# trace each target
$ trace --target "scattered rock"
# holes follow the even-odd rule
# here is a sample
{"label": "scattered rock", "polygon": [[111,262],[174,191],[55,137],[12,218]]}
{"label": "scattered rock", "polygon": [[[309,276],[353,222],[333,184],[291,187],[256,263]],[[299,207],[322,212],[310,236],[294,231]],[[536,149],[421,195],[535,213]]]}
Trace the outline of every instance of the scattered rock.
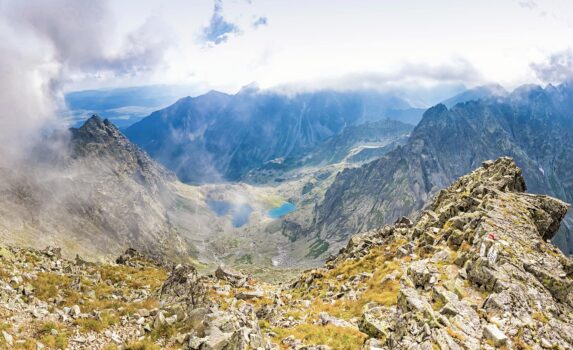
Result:
{"label": "scattered rock", "polygon": [[243,287],[247,280],[246,276],[239,272],[229,267],[225,266],[219,266],[215,272],[216,277],[222,280],[224,280],[230,283],[236,287]]}
{"label": "scattered rock", "polygon": [[500,330],[499,330],[497,326],[493,324],[489,324],[484,327],[483,331],[483,335],[484,337],[492,342],[494,346],[499,347],[504,345],[507,344],[508,340],[507,336]]}
{"label": "scattered rock", "polygon": [[331,324],[338,327],[353,328],[357,329],[357,326],[347,321],[336,318],[332,316],[325,312],[322,312],[318,314],[320,322],[323,325]]}
{"label": "scattered rock", "polygon": [[13,346],[14,345],[14,341],[12,335],[11,335],[7,332],[6,331],[2,331],[2,334],[5,341],[9,346]]}
{"label": "scattered rock", "polygon": [[263,297],[263,292],[259,290],[254,290],[256,291],[242,291],[238,293],[235,297],[236,299],[241,300],[249,300]]}

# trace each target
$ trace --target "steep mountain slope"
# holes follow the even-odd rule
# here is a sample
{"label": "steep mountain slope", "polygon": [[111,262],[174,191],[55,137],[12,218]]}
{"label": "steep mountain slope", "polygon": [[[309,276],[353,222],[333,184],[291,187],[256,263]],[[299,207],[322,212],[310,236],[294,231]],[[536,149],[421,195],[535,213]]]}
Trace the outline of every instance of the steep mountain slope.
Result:
{"label": "steep mountain slope", "polygon": [[320,268],[307,271],[290,283],[281,285],[262,283],[243,273],[223,266],[208,275],[200,275],[192,265],[159,263],[129,248],[115,263],[87,263],[78,257],[75,261],[63,259],[57,249],[34,250],[0,246],[0,314],[10,321],[0,323],[0,347],[20,349],[41,348],[92,349],[175,349],[198,350],[247,349],[291,350],[312,349],[360,350],[401,349],[569,349],[573,347],[573,261],[547,242],[556,232],[569,206],[561,201],[547,196],[524,193],[525,183],[520,170],[510,158],[487,162],[440,193],[414,224],[404,217],[395,224],[354,236],[343,250]]}
{"label": "steep mountain slope", "polygon": [[[567,201],[573,200],[573,158],[573,119],[570,108],[573,88],[568,83],[557,87],[524,87],[516,90],[507,99],[475,101],[459,104],[448,110],[444,105],[439,105],[428,110],[420,123],[413,131],[406,145],[397,149],[386,156],[357,169],[346,170],[339,174],[325,195],[324,201],[317,207],[311,224],[293,222],[287,226],[286,233],[295,238],[301,234],[333,242],[344,242],[350,235],[382,225],[419,210],[437,190],[448,185],[457,177],[465,173],[484,160],[506,155],[512,156],[524,170],[524,175],[532,192],[550,194]],[[569,215],[562,230],[554,242],[567,253],[573,252],[572,221]]]}
{"label": "steep mountain slope", "polygon": [[33,157],[14,169],[1,168],[0,196],[0,230],[3,241],[35,246],[42,248],[46,245],[60,245],[66,253],[74,251],[92,258],[98,258],[105,254],[116,254],[131,245],[151,254],[160,254],[173,257],[188,256],[189,249],[168,221],[166,210],[173,196],[170,185],[176,179],[174,175],[155,163],[141,150],[126,139],[113,124],[94,115],[80,128],[52,136],[38,147]]}
{"label": "steep mountain slope", "polygon": [[393,143],[403,143],[413,128],[411,125],[391,120],[382,120],[384,121],[370,122],[345,128],[341,133],[326,140],[308,154],[303,156],[299,166],[329,164],[337,163],[349,158],[365,148],[381,148]]}
{"label": "steep mountain slope", "polygon": [[311,150],[327,138],[340,133],[345,127],[363,122],[383,119],[388,110],[407,110],[411,107],[398,97],[370,92],[348,92],[322,91],[289,96],[270,91],[262,91],[249,87],[232,96],[214,92],[194,98],[184,98],[166,109],[158,111],[127,129],[126,134],[131,140],[142,147],[155,159],[173,171],[185,182],[216,182],[223,179],[240,180],[248,171],[274,159],[296,156]]}
{"label": "steep mountain slope", "polygon": [[[546,196],[523,193],[525,183],[520,170],[511,159],[502,158],[495,161],[488,161],[472,173],[462,177],[438,195],[415,223],[403,218],[395,224],[352,237],[347,246],[323,268],[309,271],[294,284],[293,294],[303,301],[289,310],[289,314],[303,313],[296,326],[280,334],[293,334],[300,342],[322,340],[319,335],[330,334],[330,345],[338,349],[488,349],[501,348],[516,349],[569,348],[573,346],[572,328],[573,292],[573,262],[547,241],[553,237],[570,205]],[[367,335],[362,337],[356,329]]]}
{"label": "steep mountain slope", "polygon": [[378,121],[364,123],[345,127],[340,134],[335,135],[326,139],[310,151],[284,158],[274,159],[267,162],[262,166],[249,172],[243,179],[247,181],[262,182],[266,179],[276,180],[278,178],[288,177],[287,172],[292,171],[297,174],[297,170],[308,171],[307,167],[313,167],[322,172],[326,171],[326,166],[339,163],[344,163],[350,166],[374,160],[384,155],[400,145],[404,144],[414,126],[393,120],[386,119]]}

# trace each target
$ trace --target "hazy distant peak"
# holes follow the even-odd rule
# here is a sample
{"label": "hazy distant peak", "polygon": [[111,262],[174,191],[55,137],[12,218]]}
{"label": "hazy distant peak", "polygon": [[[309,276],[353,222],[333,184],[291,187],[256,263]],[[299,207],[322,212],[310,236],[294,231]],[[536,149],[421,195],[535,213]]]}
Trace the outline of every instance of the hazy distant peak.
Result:
{"label": "hazy distant peak", "polygon": [[488,84],[479,86],[467,90],[448,99],[442,102],[447,106],[452,107],[459,103],[467,102],[471,101],[475,101],[486,98],[499,97],[504,97],[508,95],[507,90],[500,85],[495,83]]}
{"label": "hazy distant peak", "polygon": [[210,90],[202,96],[229,96],[229,95],[223,92],[216,90],[212,90],[214,89]]}
{"label": "hazy distant peak", "polygon": [[449,111],[448,110],[448,107],[444,104],[442,103],[440,103],[430,108],[423,114],[438,114]]}
{"label": "hazy distant peak", "polygon": [[507,90],[501,85],[497,83],[491,83],[487,84],[477,87],[477,89],[486,89],[492,92],[496,93],[500,95],[507,94]]}
{"label": "hazy distant peak", "polygon": [[521,96],[530,94],[534,92],[541,92],[544,90],[540,85],[534,84],[525,84],[516,88],[511,94],[513,96]]}
{"label": "hazy distant peak", "polygon": [[238,94],[251,94],[260,92],[260,87],[257,82],[253,82],[246,85],[241,88]]}

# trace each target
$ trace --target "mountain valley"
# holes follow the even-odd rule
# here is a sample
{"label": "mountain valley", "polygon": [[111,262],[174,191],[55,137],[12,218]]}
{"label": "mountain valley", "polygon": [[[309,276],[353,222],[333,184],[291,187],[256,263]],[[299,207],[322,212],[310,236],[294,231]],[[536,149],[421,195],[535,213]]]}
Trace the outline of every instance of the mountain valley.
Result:
{"label": "mountain valley", "polygon": [[414,346],[430,349],[487,349],[506,348],[527,349],[572,348],[573,261],[547,242],[556,232],[570,205],[551,197],[525,193],[526,184],[520,170],[510,158],[499,158],[462,177],[437,195],[415,222],[403,217],[395,223],[352,237],[346,246],[322,267],[307,271],[289,283],[269,284],[227,267],[219,267],[213,274],[202,275],[190,264],[172,264],[129,249],[112,263],[89,263],[77,256],[75,260],[63,259],[58,248],[40,250],[0,247],[0,315],[9,322],[0,322],[0,345],[13,349],[52,348],[89,349],[193,349],[197,350],[234,349],[405,349]]}
{"label": "mountain valley", "polygon": [[573,350],[573,45],[573,1],[536,0],[486,1],[409,1],[97,0],[0,0],[0,350]]}

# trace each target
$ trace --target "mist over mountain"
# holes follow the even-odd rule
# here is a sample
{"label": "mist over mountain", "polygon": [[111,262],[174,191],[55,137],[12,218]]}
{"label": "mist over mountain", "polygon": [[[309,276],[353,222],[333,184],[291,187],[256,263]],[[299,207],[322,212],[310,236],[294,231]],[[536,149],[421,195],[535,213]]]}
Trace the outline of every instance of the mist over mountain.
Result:
{"label": "mist over mountain", "polygon": [[130,139],[144,149],[155,159],[173,171],[185,182],[215,182],[223,180],[239,180],[249,171],[271,160],[300,155],[313,149],[324,140],[340,133],[345,127],[388,118],[404,119],[411,122],[417,122],[419,110],[411,108],[406,101],[391,94],[382,94],[374,92],[347,92],[325,91],[297,94],[290,96],[275,92],[246,88],[235,95],[213,92],[194,98],[184,98],[168,108],[155,112],[143,120],[129,127],[125,132]]}
{"label": "mist over mountain", "polygon": [[459,103],[471,101],[475,101],[483,99],[496,98],[501,98],[505,97],[509,94],[501,85],[497,84],[489,84],[475,87],[464,91],[447,99],[442,102],[446,107],[450,108]]}
{"label": "mist over mountain", "polygon": [[50,245],[65,247],[64,251],[68,254],[80,253],[94,259],[110,254],[116,254],[132,246],[153,255],[160,255],[181,258],[189,255],[189,247],[178,234],[167,218],[167,209],[174,197],[169,185],[176,180],[175,175],[161,167],[123,136],[113,124],[94,115],[82,127],[57,132],[42,140],[28,157],[9,168],[5,167],[0,170],[0,199],[0,231],[4,242],[17,242],[41,248]]}
{"label": "mist over mountain", "polygon": [[[448,185],[456,178],[474,168],[483,161],[503,155],[512,156],[522,169],[530,192],[552,195],[570,202],[573,198],[572,158],[573,152],[573,116],[571,111],[573,92],[572,84],[567,82],[557,86],[522,86],[504,98],[486,98],[481,100],[459,103],[449,109],[445,105],[440,104],[426,111],[421,121],[412,132],[407,143],[379,159],[358,168],[345,170],[338,175],[325,194],[323,202],[316,208],[310,225],[301,222],[288,224],[287,235],[306,235],[331,242],[343,242],[353,234],[394,221],[400,217],[418,212],[439,189]],[[565,253],[573,253],[572,218],[570,213],[554,241]]]}

